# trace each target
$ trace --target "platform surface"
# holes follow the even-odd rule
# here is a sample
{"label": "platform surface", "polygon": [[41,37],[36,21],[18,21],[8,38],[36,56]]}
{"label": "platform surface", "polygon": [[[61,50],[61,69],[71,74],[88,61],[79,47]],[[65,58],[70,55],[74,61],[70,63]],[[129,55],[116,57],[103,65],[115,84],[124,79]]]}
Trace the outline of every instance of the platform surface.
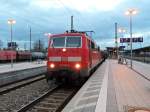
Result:
{"label": "platform surface", "polygon": [[13,64],[13,68],[11,68],[11,63],[3,64],[0,65],[0,74],[3,73],[9,72],[22,70],[27,69],[39,67],[46,66],[46,61],[41,61],[39,62],[35,61],[33,62],[25,62],[15,63]]}
{"label": "platform surface", "polygon": [[[116,60],[106,60],[97,70],[84,85],[62,111],[63,112],[131,112],[133,111],[129,111],[134,108],[137,109],[150,109],[150,81],[147,80],[140,75],[136,72],[129,68],[128,66],[124,65],[118,64]],[[140,67],[143,69],[145,68]]]}
{"label": "platform surface", "polygon": [[[132,64],[133,62],[133,69],[138,72],[140,73],[148,79],[150,80],[150,63],[148,64],[149,63],[138,62],[140,61],[135,61],[133,60]],[[130,66],[130,60],[128,60],[128,66]]]}
{"label": "platform surface", "polygon": [[[128,109],[127,108],[137,107],[142,108],[150,108],[150,81],[147,80],[137,73],[131,69],[124,65],[121,65],[117,64],[117,62],[113,60],[110,60],[109,63],[110,68],[109,72],[109,76],[112,76],[115,90],[115,96],[117,101],[118,111],[121,112],[126,112],[124,111]],[[144,69],[145,68],[141,67],[143,70],[144,72]],[[110,112],[110,111],[111,110],[107,111]],[[139,64],[138,66],[140,66]]]}

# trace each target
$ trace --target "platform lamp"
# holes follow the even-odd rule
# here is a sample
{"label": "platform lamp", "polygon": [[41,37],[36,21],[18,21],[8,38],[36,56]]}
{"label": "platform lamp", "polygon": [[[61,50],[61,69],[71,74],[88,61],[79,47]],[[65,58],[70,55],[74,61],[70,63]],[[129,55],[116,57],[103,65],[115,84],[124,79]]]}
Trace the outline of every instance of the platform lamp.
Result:
{"label": "platform lamp", "polygon": [[44,33],[44,36],[48,37],[48,41],[49,39],[52,35],[51,33]]}
{"label": "platform lamp", "polygon": [[121,26],[118,30],[119,33],[125,33],[127,31],[122,27]]}
{"label": "platform lamp", "polygon": [[[45,35],[48,39],[48,42],[49,42],[50,39],[52,35],[51,33],[44,33],[44,37]],[[48,43],[46,43],[48,44],[50,43]]]}
{"label": "platform lamp", "polygon": [[123,38],[123,34],[126,33],[126,29],[122,27],[121,27],[117,29],[119,30],[118,31],[121,35]]}
{"label": "platform lamp", "polygon": [[125,15],[129,16],[130,30],[130,59],[131,69],[132,67],[132,60],[133,56],[132,51],[132,16],[136,15],[137,14],[137,10],[135,9],[128,9],[125,13]]}
{"label": "platform lamp", "polygon": [[[122,27],[119,27],[118,30],[119,34],[120,32],[122,39],[125,32],[126,34],[126,29]],[[123,42],[122,45],[123,47]],[[123,54],[122,53],[122,55],[123,55]]]}
{"label": "platform lamp", "polygon": [[[13,35],[12,32],[13,34],[12,29],[13,24],[15,24],[17,22],[13,19],[8,19],[8,21],[7,21],[10,26],[10,31],[11,43],[11,50],[13,50],[12,41],[13,37],[12,39]],[[11,68],[13,68],[13,54],[11,52]]]}
{"label": "platform lamp", "polygon": [[44,36],[50,37],[52,34],[50,33],[44,33]]}

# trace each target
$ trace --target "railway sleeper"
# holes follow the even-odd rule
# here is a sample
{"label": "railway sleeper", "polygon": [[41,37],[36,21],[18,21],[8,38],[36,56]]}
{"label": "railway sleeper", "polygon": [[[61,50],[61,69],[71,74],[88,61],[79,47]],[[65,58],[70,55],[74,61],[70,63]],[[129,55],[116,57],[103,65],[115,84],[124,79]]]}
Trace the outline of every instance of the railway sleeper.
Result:
{"label": "railway sleeper", "polygon": [[38,106],[43,107],[52,108],[56,108],[60,105],[56,104],[52,104],[54,103],[48,104],[49,103],[45,104],[47,103],[42,104],[44,103],[39,103]]}
{"label": "railway sleeper", "polygon": [[52,94],[51,99],[53,99],[56,100],[54,99],[64,100],[64,97],[60,96],[53,96]]}
{"label": "railway sleeper", "polygon": [[40,103],[35,106],[39,107],[43,107],[48,108],[53,108],[54,109],[58,107],[59,105],[58,106],[53,104],[52,105],[46,104],[42,104]]}
{"label": "railway sleeper", "polygon": [[70,93],[64,94],[66,93],[62,94],[58,93],[59,94],[56,93],[50,96],[58,97],[62,97],[60,98],[68,96]]}
{"label": "railway sleeper", "polygon": [[47,106],[52,107],[50,106],[54,107],[57,106],[57,107],[61,104],[55,103],[50,103],[44,102],[40,102],[40,105],[45,106]]}
{"label": "railway sleeper", "polygon": [[49,108],[43,107],[35,106],[33,110],[36,110],[38,112],[55,112],[56,110],[56,108]]}
{"label": "railway sleeper", "polygon": [[69,94],[64,93],[54,93],[59,96],[65,96],[70,94],[68,93]]}
{"label": "railway sleeper", "polygon": [[45,100],[49,102],[54,103],[54,102],[57,103],[64,101],[61,99],[50,99],[46,98]]}
{"label": "railway sleeper", "polygon": [[61,102],[54,99],[52,100],[46,100],[43,102],[48,103],[58,103]]}

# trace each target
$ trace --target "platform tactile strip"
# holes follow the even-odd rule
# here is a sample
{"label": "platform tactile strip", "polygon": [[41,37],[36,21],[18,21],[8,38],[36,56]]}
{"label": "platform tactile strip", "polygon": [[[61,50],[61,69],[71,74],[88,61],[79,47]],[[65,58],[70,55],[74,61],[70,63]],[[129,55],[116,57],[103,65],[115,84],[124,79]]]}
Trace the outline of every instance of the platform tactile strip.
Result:
{"label": "platform tactile strip", "polygon": [[124,106],[124,112],[150,112],[150,109],[143,107],[136,107],[128,106]]}

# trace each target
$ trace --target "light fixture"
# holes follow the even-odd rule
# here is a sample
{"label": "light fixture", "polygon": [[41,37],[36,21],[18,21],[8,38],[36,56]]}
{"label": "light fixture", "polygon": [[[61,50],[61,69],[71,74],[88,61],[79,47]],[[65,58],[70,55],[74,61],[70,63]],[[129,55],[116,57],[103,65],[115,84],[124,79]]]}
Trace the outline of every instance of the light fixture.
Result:
{"label": "light fixture", "polygon": [[78,69],[82,68],[81,67],[81,65],[77,63],[76,65],[75,63],[75,68]]}
{"label": "light fixture", "polygon": [[65,52],[66,52],[66,48],[63,48],[62,51]]}
{"label": "light fixture", "polygon": [[52,62],[50,65],[50,68],[54,68],[55,66]]}

